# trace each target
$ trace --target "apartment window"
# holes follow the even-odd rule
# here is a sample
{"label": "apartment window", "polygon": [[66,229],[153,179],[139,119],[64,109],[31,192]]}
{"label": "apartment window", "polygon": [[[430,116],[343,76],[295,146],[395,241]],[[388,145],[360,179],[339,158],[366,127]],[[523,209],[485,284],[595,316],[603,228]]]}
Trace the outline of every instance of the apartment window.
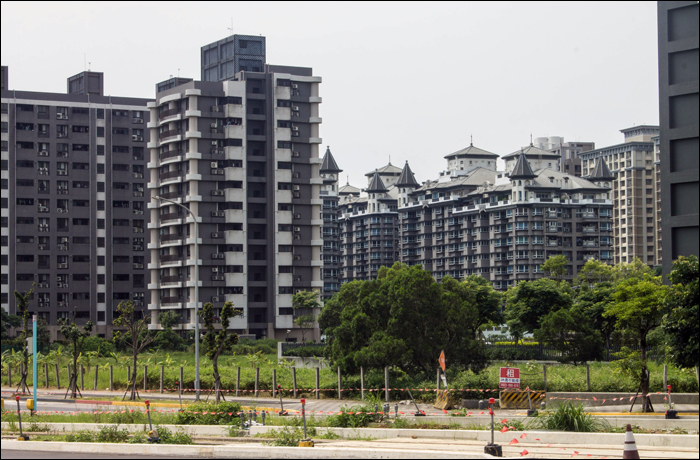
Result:
{"label": "apartment window", "polygon": [[104,192],[105,190],[105,182],[101,181],[98,181],[97,184],[97,191],[100,192]]}
{"label": "apartment window", "polygon": [[84,262],[86,263],[90,261],[90,256],[84,255],[74,255],[72,256],[73,262]]}
{"label": "apartment window", "polygon": [[100,138],[104,138],[105,136],[105,128],[103,127],[97,127],[96,135]]}

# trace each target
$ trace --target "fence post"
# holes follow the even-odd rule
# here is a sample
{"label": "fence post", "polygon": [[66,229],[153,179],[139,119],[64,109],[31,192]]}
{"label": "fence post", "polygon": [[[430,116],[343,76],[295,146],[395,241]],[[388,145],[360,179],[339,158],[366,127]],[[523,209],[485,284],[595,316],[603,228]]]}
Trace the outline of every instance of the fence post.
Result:
{"label": "fence post", "polygon": [[109,373],[109,391],[113,391],[113,367],[111,364],[109,367],[110,372]]}
{"label": "fence post", "polygon": [[164,367],[162,364],[160,367],[160,393],[162,394],[164,391],[163,387],[164,385]]}
{"label": "fence post", "polygon": [[436,387],[439,392],[440,388],[440,370],[438,367],[437,372],[437,382]]}
{"label": "fence post", "polygon": [[293,392],[294,398],[297,398],[297,385],[296,372],[296,368],[292,366],[293,389]]}
{"label": "fence post", "polygon": [[364,400],[364,395],[365,391],[364,386],[364,374],[363,367],[360,368],[361,387],[361,399]]}
{"label": "fence post", "polygon": [[546,369],[546,365],[543,364],[543,373],[544,389],[545,394],[547,391],[547,380]]}
{"label": "fence post", "polygon": [[241,371],[240,367],[237,367],[237,371],[236,388],[236,397],[240,396],[239,395],[240,377]]}
{"label": "fence post", "polygon": [[95,372],[93,390],[95,391],[97,390],[98,380],[98,371],[99,367],[96,363],[95,368]]}
{"label": "fence post", "polygon": [[316,395],[316,399],[319,399],[319,390],[320,374],[319,376],[320,369],[321,368],[317,367],[315,369],[315,384],[316,392],[315,390]]}
{"label": "fence post", "polygon": [[147,370],[148,366],[144,365],[144,392],[147,391]]}
{"label": "fence post", "polygon": [[12,387],[12,380],[11,365],[8,365],[8,386]]}
{"label": "fence post", "polygon": [[130,373],[131,375],[130,369],[130,365],[127,365],[127,381],[126,386],[127,384],[127,389],[128,389],[130,385],[129,386],[130,380]]}
{"label": "fence post", "polygon": [[183,380],[184,376],[183,368],[181,365],[180,370],[180,379],[179,381],[180,383],[178,391],[179,391],[179,394],[182,394],[182,389],[184,388],[184,384]]}
{"label": "fence post", "polygon": [[667,376],[668,368],[667,364],[664,364],[663,375],[663,387],[666,388],[667,386]]}
{"label": "fence post", "polygon": [[389,385],[389,371],[388,366],[385,366],[385,370],[384,368],[385,374],[385,402],[389,402],[390,398]]}
{"label": "fence post", "polygon": [[341,369],[338,365],[338,371],[337,369],[338,375],[338,399],[341,400],[342,400],[342,378]]}
{"label": "fence post", "polygon": [[[55,364],[55,369],[56,379],[57,389],[61,389],[59,377],[59,364]],[[10,385],[11,387],[11,382]]]}
{"label": "fence post", "polygon": [[586,387],[588,392],[592,391],[591,390],[590,387],[590,368],[588,363],[586,363]]}
{"label": "fence post", "polygon": [[258,397],[259,381],[259,367],[256,367],[255,376],[255,397]]}
{"label": "fence post", "polygon": [[81,364],[80,367],[80,387],[81,391],[84,391],[84,365]]}
{"label": "fence post", "polygon": [[274,398],[276,397],[277,386],[277,382],[276,369],[273,369],[272,380],[272,390],[271,397]]}
{"label": "fence post", "polygon": [[49,379],[48,364],[44,362],[45,383],[45,386],[48,390],[49,386]]}

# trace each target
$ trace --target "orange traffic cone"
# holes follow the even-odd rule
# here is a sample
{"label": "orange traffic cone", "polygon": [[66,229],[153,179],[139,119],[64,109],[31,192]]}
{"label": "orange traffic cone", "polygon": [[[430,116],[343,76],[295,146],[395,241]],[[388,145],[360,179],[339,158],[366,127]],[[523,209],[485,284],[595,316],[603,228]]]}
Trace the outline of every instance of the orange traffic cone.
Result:
{"label": "orange traffic cone", "polygon": [[626,430],[625,441],[624,449],[622,459],[640,459],[630,424],[627,424]]}

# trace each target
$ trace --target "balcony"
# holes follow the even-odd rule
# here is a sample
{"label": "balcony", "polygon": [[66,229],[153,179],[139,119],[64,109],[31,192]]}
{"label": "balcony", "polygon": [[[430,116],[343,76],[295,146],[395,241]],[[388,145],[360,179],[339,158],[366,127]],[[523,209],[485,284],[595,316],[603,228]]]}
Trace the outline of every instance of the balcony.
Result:
{"label": "balcony", "polygon": [[180,296],[170,296],[168,297],[161,297],[160,300],[160,305],[163,307],[172,306],[176,306],[180,304],[184,301],[184,297]]}
{"label": "balcony", "polygon": [[170,172],[163,173],[159,175],[159,179],[161,182],[164,181],[171,179],[184,177],[186,172],[182,171],[168,171]]}
{"label": "balcony", "polygon": [[184,279],[184,275],[180,274],[179,275],[163,276],[160,277],[160,283],[163,284],[168,284],[179,283],[183,281]]}
{"label": "balcony", "polygon": [[183,234],[162,234],[164,235],[160,235],[160,239],[161,243],[163,243],[173,241],[181,240],[185,237],[184,236]]}
{"label": "balcony", "polygon": [[179,212],[172,212],[174,213],[162,214],[159,217],[160,222],[164,222],[176,220],[183,218],[184,214],[185,213]]}
{"label": "balcony", "polygon": [[182,152],[178,150],[168,150],[170,151],[160,153],[158,158],[162,161],[170,158],[174,158],[179,156],[182,155]]}
{"label": "balcony", "polygon": [[171,109],[160,112],[158,117],[160,121],[168,117],[176,115],[179,113],[179,109],[175,108]]}
{"label": "balcony", "polygon": [[[167,254],[169,255],[164,255],[160,256],[160,262],[162,263],[173,262],[182,260],[183,255],[179,254]],[[171,236],[169,235],[164,235],[167,236]]]}

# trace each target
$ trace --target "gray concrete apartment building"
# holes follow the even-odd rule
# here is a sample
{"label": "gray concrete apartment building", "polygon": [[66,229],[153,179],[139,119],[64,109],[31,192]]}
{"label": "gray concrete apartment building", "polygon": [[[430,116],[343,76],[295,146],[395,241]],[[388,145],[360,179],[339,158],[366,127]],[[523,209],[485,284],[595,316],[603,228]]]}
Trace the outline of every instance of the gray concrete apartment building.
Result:
{"label": "gray concrete apartment building", "polygon": [[341,260],[339,214],[340,216],[339,204],[338,175],[342,171],[338,166],[328,146],[320,168],[320,176],[323,181],[319,194],[323,202],[322,209],[323,229],[323,242],[322,255],[324,264],[322,269],[323,287],[321,298],[326,300],[339,290],[340,286]]}
{"label": "gray concrete apartment building", "polygon": [[604,164],[588,180],[560,172],[560,157],[556,154],[531,146],[503,157],[506,161],[506,172],[497,172],[496,164],[497,155],[472,145],[447,156],[448,167],[436,181],[427,181],[420,186],[399,194],[401,205],[398,210],[401,229],[401,261],[410,265],[419,264],[431,272],[438,280],[447,275],[457,279],[474,274],[484,277],[498,290],[504,290],[522,280],[530,280],[544,277],[540,266],[549,256],[563,254],[569,261],[565,279],[573,279],[588,260],[595,259],[612,264],[612,203],[610,195],[611,179]]}
{"label": "gray concrete apartment building", "polygon": [[662,245],[663,259],[663,273],[669,274],[673,261],[680,256],[699,255],[699,173],[698,160],[700,149],[698,141],[700,120],[699,93],[699,9],[697,1],[659,1],[658,6],[659,105],[660,111],[660,174],[661,220],[664,224]]}
{"label": "gray concrete apartment building", "polygon": [[146,172],[149,112],[146,106],[150,99],[105,96],[103,90],[103,74],[98,72],[82,72],[68,79],[68,94],[8,90],[7,67],[2,68],[2,138],[0,182],[1,209],[0,304],[9,313],[15,314],[14,290],[25,292],[35,286],[30,309],[48,322],[53,340],[57,337],[57,319],[69,317],[77,307],[77,322],[83,323],[90,319],[96,324],[96,334],[109,337],[115,308],[120,301],[133,300],[138,308],[144,308],[151,301],[147,286],[149,255],[145,230],[149,222],[147,209]]}
{"label": "gray concrete apartment building", "polygon": [[[288,329],[293,329],[292,295],[299,290],[322,290],[322,203],[319,192],[325,180],[320,177],[319,134],[320,77],[313,76],[311,68],[266,65],[258,72],[243,70],[227,77],[227,81],[192,81],[160,92],[149,106],[152,122],[147,125],[151,133],[148,189],[151,197],[161,196],[185,204],[196,216],[199,223],[199,261],[194,260],[194,221],[176,205],[154,200],[148,205],[151,215],[150,271],[152,299],[148,306],[153,318],[161,311],[173,310],[180,314],[180,330],[193,329],[194,283],[199,281],[199,306],[211,301],[218,311],[227,300],[243,311],[243,315],[233,320],[231,328],[241,334],[285,340]],[[215,50],[219,57],[226,42],[201,48],[203,52]],[[200,280],[194,278],[194,263],[200,264]],[[289,338],[300,338],[294,329]],[[312,339],[319,339],[317,330]]]}
{"label": "gray concrete apartment building", "polygon": [[581,153],[595,149],[595,143],[591,142],[578,141],[572,142],[564,142],[564,137],[554,136],[547,137],[534,138],[533,145],[536,147],[560,155],[561,159],[561,172],[579,177],[581,177],[581,160],[579,156]]}
{"label": "gray concrete apartment building", "polygon": [[614,206],[614,230],[615,264],[632,262],[636,257],[652,267],[660,264],[659,256],[660,232],[658,215],[659,209],[659,196],[657,192],[659,168],[656,164],[656,152],[654,138],[659,135],[659,126],[640,125],[621,130],[624,136],[624,143],[580,153],[583,177],[592,174],[599,158],[604,158],[614,177],[612,195]]}

